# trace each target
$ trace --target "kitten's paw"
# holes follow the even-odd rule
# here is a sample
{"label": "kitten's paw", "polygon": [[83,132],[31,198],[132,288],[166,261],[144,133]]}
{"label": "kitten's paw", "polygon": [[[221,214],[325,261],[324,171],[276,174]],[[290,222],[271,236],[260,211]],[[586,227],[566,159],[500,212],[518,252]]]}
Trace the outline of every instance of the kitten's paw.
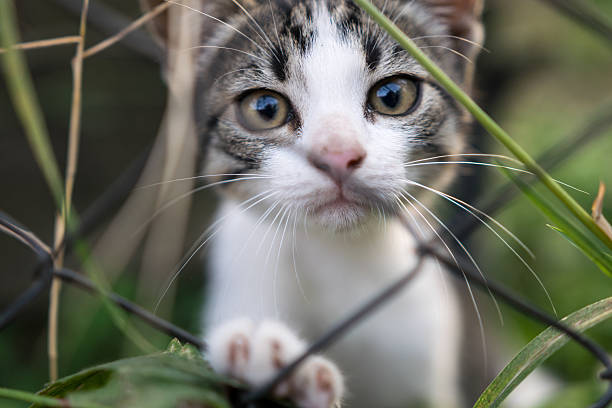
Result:
{"label": "kitten's paw", "polygon": [[320,356],[312,356],[301,365],[294,374],[291,380],[291,397],[300,408],[339,407],[341,398],[344,392],[344,388],[343,377],[334,363]]}
{"label": "kitten's paw", "polygon": [[[253,386],[261,385],[271,378],[278,371],[304,351],[305,343],[283,324],[273,321],[265,321],[257,327],[248,319],[238,319],[229,322],[214,330],[209,340],[209,359],[212,366],[216,371],[244,381]],[[337,367],[330,361],[320,356],[312,356],[305,360],[290,377],[275,389],[274,395],[291,399],[301,408],[328,408],[339,405],[344,391],[343,379]]]}
{"label": "kitten's paw", "polygon": [[236,319],[225,324],[216,329],[208,339],[208,358],[211,365],[215,371],[224,374],[242,381],[246,381],[252,353],[251,339],[252,339],[255,327],[253,323],[248,319]]}

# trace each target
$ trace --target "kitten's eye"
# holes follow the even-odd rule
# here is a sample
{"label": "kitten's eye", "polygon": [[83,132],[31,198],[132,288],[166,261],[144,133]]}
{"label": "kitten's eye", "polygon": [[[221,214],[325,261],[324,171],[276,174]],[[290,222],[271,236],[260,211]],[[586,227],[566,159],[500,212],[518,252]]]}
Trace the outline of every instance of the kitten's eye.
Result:
{"label": "kitten's eye", "polygon": [[402,115],[409,113],[417,104],[419,93],[419,85],[416,81],[406,77],[393,77],[382,80],[372,87],[369,93],[368,101],[371,107],[380,114],[395,116]]}
{"label": "kitten's eye", "polygon": [[266,90],[257,90],[246,94],[238,102],[238,114],[241,124],[249,130],[263,130],[275,128],[283,125],[287,122],[289,115],[289,105],[284,97],[272,91]]}

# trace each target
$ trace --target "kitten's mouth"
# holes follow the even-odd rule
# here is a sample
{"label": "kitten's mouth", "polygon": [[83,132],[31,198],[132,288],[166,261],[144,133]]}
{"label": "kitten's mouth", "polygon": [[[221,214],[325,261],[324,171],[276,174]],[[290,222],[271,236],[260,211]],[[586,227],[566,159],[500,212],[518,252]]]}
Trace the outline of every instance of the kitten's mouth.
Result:
{"label": "kitten's mouth", "polygon": [[311,213],[320,225],[324,226],[333,230],[345,230],[350,229],[360,224],[368,213],[367,207],[361,202],[352,198],[348,198],[341,191],[336,196],[316,205]]}

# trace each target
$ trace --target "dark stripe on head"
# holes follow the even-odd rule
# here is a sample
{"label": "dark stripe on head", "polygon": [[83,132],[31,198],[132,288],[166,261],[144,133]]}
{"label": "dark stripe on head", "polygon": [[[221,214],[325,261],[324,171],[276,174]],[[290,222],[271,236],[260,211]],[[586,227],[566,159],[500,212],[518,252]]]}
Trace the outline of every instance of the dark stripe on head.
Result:
{"label": "dark stripe on head", "polygon": [[276,44],[273,49],[269,60],[272,71],[279,81],[284,82],[287,77],[287,68],[288,56],[283,46],[279,44]]}
{"label": "dark stripe on head", "polygon": [[367,66],[370,71],[374,71],[378,66],[380,62],[381,56],[381,51],[377,43],[368,33],[363,41],[363,46],[366,58],[366,62]]}

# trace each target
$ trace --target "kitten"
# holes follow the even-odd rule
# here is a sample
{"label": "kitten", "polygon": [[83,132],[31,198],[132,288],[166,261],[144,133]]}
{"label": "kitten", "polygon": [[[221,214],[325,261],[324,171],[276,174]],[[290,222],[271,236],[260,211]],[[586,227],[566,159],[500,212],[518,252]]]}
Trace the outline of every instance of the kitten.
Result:
{"label": "kitten", "polygon": [[[415,263],[414,240],[393,215],[414,207],[413,216],[427,213],[416,200],[424,192],[410,182],[441,188],[454,176],[448,166],[407,166],[416,159],[462,153],[469,125],[466,113],[411,56],[350,0],[207,0],[194,7],[227,23],[222,24],[202,14],[204,20],[195,107],[202,135],[203,174],[220,174],[222,202],[218,214],[219,229],[211,247],[208,303],[204,318],[212,367],[257,386],[304,349],[304,343],[294,332],[312,340]],[[303,407],[327,407],[340,403],[346,381],[346,404],[355,407],[398,407],[421,403],[448,408],[462,405],[457,378],[461,319],[455,292],[445,286],[435,265],[428,265],[404,293],[328,351],[331,361],[319,356],[312,357],[276,392]],[[483,36],[479,18],[482,5],[476,0],[378,0],[374,2],[466,91],[471,89],[472,68],[468,60],[476,57]]]}

